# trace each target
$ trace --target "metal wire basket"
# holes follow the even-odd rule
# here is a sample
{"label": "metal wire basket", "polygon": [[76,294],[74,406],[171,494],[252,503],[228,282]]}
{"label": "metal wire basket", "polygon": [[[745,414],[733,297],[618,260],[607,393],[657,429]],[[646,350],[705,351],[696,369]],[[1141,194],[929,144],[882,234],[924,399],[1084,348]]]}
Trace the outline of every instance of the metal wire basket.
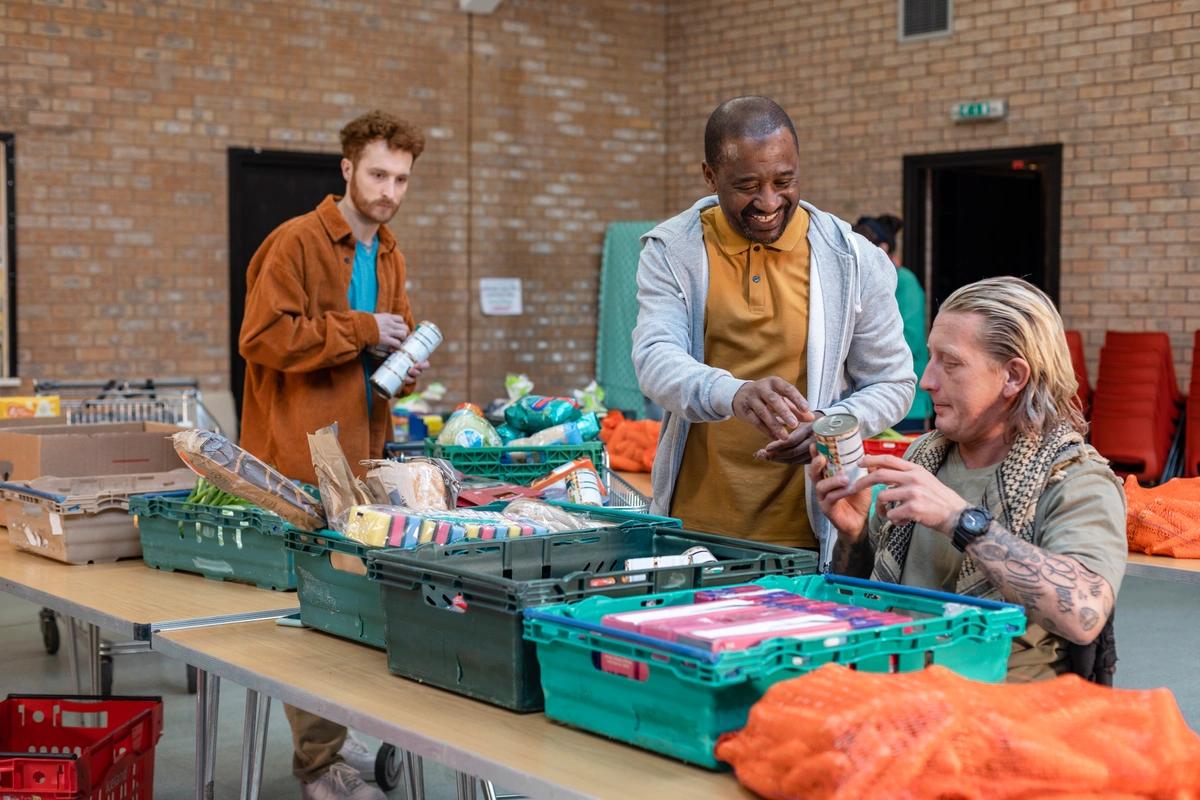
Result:
{"label": "metal wire basket", "polygon": [[57,394],[60,399],[60,409],[68,424],[119,422],[160,422],[182,426],[219,430],[219,426],[203,404],[198,381],[186,379],[140,380],[76,381],[38,380],[34,387],[36,395]]}
{"label": "metal wire basket", "polygon": [[607,449],[605,449],[603,457],[609,500],[605,507],[643,513],[649,513],[650,499],[643,495],[634,487],[626,481],[612,469],[609,460]]}

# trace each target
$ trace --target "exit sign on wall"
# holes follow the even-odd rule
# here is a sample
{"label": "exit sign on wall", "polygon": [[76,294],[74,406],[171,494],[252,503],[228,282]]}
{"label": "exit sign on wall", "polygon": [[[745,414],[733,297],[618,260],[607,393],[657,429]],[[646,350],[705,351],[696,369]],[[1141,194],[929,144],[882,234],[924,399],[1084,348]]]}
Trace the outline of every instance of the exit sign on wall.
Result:
{"label": "exit sign on wall", "polygon": [[1006,116],[1007,107],[1005,101],[992,99],[957,103],[952,106],[951,115],[954,122],[974,122],[1001,119]]}

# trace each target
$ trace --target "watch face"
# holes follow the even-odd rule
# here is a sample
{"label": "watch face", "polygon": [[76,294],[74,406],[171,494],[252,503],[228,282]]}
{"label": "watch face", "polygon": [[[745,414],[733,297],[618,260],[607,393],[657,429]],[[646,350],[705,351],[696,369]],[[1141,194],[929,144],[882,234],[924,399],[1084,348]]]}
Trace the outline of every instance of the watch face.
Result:
{"label": "watch face", "polygon": [[963,512],[961,523],[963,527],[972,533],[982,533],[987,527],[990,521],[987,515],[977,509],[969,509]]}

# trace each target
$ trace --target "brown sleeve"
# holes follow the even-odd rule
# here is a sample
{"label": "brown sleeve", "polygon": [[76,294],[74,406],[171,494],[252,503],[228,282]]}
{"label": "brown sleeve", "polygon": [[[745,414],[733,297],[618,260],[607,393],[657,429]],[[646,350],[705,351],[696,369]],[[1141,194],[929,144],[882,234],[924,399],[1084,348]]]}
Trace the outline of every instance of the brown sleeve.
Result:
{"label": "brown sleeve", "polygon": [[248,289],[243,321],[239,338],[239,351],[246,360],[285,372],[308,372],[332,367],[354,359],[363,349],[379,342],[379,332],[372,314],[351,310],[325,311],[313,316],[308,315],[309,300],[304,285],[303,249],[298,238],[285,229],[274,242],[267,241],[253,259],[263,263],[251,265],[250,274],[257,273]]}
{"label": "brown sleeve", "polygon": [[[395,253],[398,265],[397,270],[396,282],[391,303],[391,311],[404,317],[406,323],[410,331],[414,331],[416,327],[406,288],[406,261],[402,253],[396,248]],[[406,380],[397,396],[403,396],[412,393],[416,389],[417,381],[413,380]]]}

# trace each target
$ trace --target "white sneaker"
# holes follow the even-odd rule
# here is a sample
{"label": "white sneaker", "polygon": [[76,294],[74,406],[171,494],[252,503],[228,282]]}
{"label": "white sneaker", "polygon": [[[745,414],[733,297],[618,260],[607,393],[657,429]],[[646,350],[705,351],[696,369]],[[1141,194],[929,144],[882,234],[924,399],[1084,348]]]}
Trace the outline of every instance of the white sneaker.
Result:
{"label": "white sneaker", "polygon": [[364,782],[359,772],[349,765],[341,762],[335,764],[317,779],[309,783],[303,784],[302,797],[306,800],[386,800],[386,796],[381,790]]}
{"label": "white sneaker", "polygon": [[367,744],[348,731],[343,745],[338,754],[345,762],[359,772],[363,779],[370,782],[375,782],[376,752],[370,748]]}

